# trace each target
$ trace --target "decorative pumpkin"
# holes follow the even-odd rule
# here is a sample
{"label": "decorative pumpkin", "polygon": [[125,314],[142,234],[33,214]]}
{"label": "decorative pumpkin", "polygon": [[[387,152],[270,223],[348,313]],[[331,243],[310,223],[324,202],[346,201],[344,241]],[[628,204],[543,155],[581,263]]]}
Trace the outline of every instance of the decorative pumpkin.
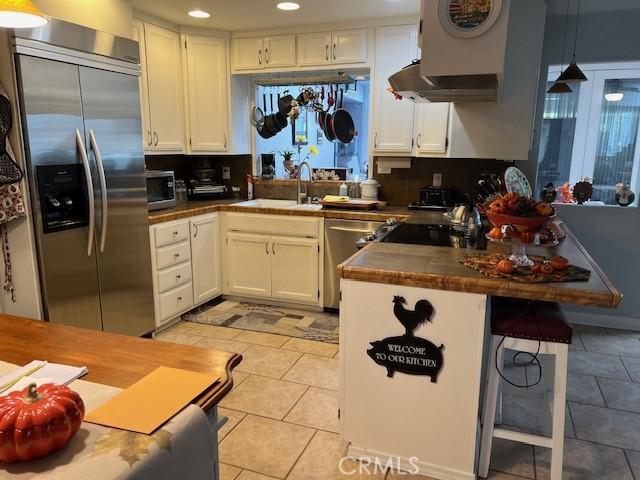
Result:
{"label": "decorative pumpkin", "polygon": [[32,383],[30,386],[21,391],[13,392],[4,397],[0,397],[0,461],[5,462],[25,461],[42,457],[65,446],[78,431],[84,418],[85,406],[80,396],[65,385],[46,384],[39,387]]}

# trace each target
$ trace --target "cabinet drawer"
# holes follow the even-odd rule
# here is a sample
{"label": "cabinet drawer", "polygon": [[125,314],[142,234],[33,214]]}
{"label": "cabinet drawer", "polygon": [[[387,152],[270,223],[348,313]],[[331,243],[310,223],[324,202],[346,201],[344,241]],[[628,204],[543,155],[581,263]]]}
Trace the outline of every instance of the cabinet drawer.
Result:
{"label": "cabinet drawer", "polygon": [[233,213],[228,213],[226,222],[227,230],[242,232],[248,232],[265,234],[288,235],[299,237],[303,237],[318,238],[320,229],[320,223],[319,219],[311,217],[280,216],[276,215]]}
{"label": "cabinet drawer", "polygon": [[159,270],[186,262],[190,260],[190,246],[188,242],[184,242],[182,243],[161,248],[156,250],[157,268]]}
{"label": "cabinet drawer", "polygon": [[184,222],[172,223],[155,227],[155,246],[160,247],[184,241],[189,238],[189,225],[188,220]]}
{"label": "cabinet drawer", "polygon": [[191,263],[187,262],[179,266],[163,270],[157,274],[158,276],[158,292],[162,293],[182,285],[191,281],[192,277],[192,268]]}
{"label": "cabinet drawer", "polygon": [[161,320],[166,320],[175,316],[187,310],[193,306],[193,298],[192,283],[185,284],[187,285],[182,286],[163,294],[159,298]]}

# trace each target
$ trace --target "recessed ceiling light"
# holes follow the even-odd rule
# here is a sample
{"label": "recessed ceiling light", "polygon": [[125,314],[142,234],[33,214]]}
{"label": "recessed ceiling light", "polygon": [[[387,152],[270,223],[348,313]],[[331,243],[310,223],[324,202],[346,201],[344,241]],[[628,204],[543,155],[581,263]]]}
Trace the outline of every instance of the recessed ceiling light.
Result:
{"label": "recessed ceiling light", "polygon": [[281,2],[277,4],[277,8],[282,10],[289,11],[297,10],[301,7],[298,3],[292,2]]}
{"label": "recessed ceiling light", "polygon": [[206,19],[211,17],[211,13],[198,9],[194,9],[196,10],[189,11],[188,14],[189,16],[200,19]]}

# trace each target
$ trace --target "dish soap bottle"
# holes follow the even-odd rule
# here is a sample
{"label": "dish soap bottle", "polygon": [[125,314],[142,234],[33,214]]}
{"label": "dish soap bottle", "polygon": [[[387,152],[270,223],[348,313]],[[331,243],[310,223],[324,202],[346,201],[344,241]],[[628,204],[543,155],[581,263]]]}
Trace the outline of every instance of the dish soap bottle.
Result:
{"label": "dish soap bottle", "polygon": [[339,190],[339,195],[342,196],[348,196],[349,194],[349,190],[347,185],[344,182],[340,185]]}

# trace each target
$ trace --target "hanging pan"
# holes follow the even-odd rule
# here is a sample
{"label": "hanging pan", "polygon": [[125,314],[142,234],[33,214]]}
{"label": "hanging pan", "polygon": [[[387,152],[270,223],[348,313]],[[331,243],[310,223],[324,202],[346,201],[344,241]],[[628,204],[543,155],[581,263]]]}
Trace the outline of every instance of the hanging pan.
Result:
{"label": "hanging pan", "polygon": [[347,144],[351,142],[356,134],[354,121],[350,113],[343,108],[343,103],[344,91],[340,88],[340,99],[338,109],[333,114],[331,119],[332,129],[336,139],[342,143]]}

